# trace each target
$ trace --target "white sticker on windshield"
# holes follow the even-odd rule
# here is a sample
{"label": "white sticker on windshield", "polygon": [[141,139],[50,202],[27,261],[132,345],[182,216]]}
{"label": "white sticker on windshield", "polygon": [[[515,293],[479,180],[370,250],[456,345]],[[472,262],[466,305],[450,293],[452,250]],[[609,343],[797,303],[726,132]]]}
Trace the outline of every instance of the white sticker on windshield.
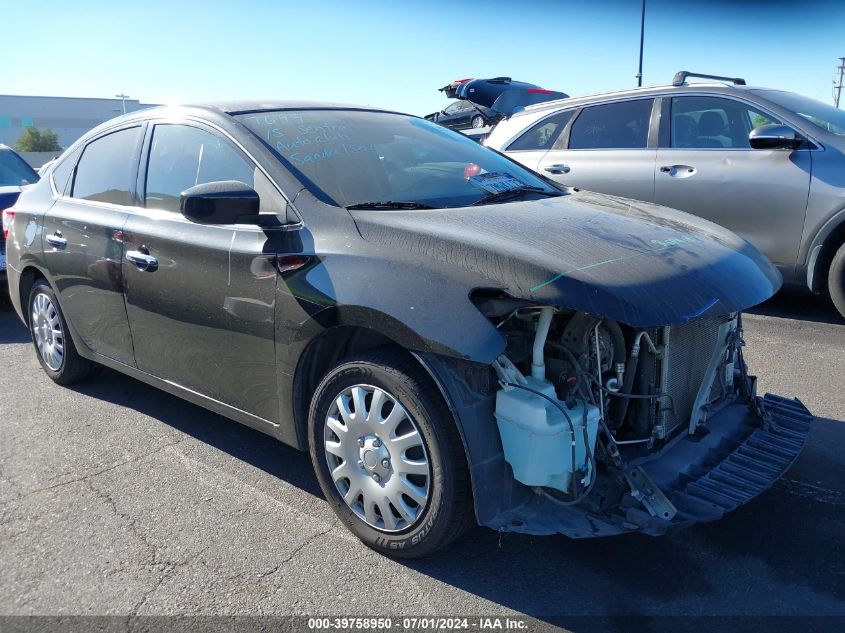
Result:
{"label": "white sticker on windshield", "polygon": [[522,188],[527,185],[508,173],[492,172],[473,176],[468,179],[470,183],[479,187],[491,193],[500,193]]}

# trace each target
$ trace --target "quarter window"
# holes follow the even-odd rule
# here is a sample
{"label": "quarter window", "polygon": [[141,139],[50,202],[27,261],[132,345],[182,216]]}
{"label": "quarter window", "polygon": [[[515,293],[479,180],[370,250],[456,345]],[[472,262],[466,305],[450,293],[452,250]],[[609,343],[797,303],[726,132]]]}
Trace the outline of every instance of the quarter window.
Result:
{"label": "quarter window", "polygon": [[134,205],[134,200],[132,183],[135,179],[134,169],[136,153],[141,133],[141,126],[118,131],[99,138],[87,145],[77,166],[72,195],[75,198],[121,205]]}
{"label": "quarter window", "polygon": [[58,165],[56,165],[52,171],[51,177],[56,190],[60,196],[66,193],[71,175],[75,166],[81,150],[79,148],[66,157],[62,158]]}
{"label": "quarter window", "polygon": [[570,135],[569,149],[642,149],[647,147],[649,126],[653,100],[649,99],[636,100],[586,107],[573,123]]}
{"label": "quarter window", "polygon": [[672,99],[671,112],[671,147],[676,148],[715,149],[751,149],[748,139],[749,132],[759,126],[779,122],[769,115],[738,101],[714,97],[677,97]]}
{"label": "quarter window", "polygon": [[145,201],[146,207],[179,212],[181,193],[195,185],[218,181],[237,180],[255,188],[254,167],[230,144],[220,137],[200,128],[173,124],[158,124],[154,130],[147,171]]}
{"label": "quarter window", "polygon": [[507,151],[542,150],[551,148],[573,115],[573,110],[558,113],[552,116],[542,120],[530,128],[507,148]]}

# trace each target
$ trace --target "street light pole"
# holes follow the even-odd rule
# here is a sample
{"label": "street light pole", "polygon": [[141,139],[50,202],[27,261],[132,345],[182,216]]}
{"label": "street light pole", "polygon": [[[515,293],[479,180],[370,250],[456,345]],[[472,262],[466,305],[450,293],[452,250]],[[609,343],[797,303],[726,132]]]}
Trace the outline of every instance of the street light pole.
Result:
{"label": "street light pole", "polygon": [[636,76],[638,83],[638,87],[642,87],[642,79],[643,75],[642,71],[643,59],[644,33],[645,6],[646,1],[642,0],[641,7],[641,22],[640,37],[639,60],[638,72]]}
{"label": "street light pole", "polygon": [[837,70],[839,71],[839,77],[838,84],[834,84],[834,107],[839,108],[841,94],[843,86],[843,76],[845,76],[845,57],[838,58],[841,63]]}
{"label": "street light pole", "polygon": [[126,114],[126,110],[125,101],[130,96],[122,93],[120,94],[115,95],[116,98],[121,98],[122,104],[122,108],[123,114]]}

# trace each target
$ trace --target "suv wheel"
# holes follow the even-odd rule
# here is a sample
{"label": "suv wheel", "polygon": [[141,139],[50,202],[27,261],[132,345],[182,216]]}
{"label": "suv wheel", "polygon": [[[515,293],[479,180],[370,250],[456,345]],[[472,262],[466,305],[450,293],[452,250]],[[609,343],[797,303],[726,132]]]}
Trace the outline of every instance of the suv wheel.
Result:
{"label": "suv wheel", "polygon": [[426,555],[444,546],[464,532],[472,522],[473,510],[465,452],[452,416],[441,396],[424,371],[402,355],[392,352],[380,352],[343,361],[331,370],[316,389],[309,414],[309,439],[312,462],[324,495],[342,522],[368,546],[388,555],[410,558]]}
{"label": "suv wheel", "polygon": [[835,254],[830,267],[828,277],[828,287],[830,295],[835,306],[841,315],[845,318],[845,244],[843,244]]}
{"label": "suv wheel", "polygon": [[56,384],[67,385],[88,378],[99,369],[97,365],[79,355],[70,336],[68,328],[53,290],[43,278],[34,284],[29,296],[28,311],[29,328],[39,362],[46,373]]}

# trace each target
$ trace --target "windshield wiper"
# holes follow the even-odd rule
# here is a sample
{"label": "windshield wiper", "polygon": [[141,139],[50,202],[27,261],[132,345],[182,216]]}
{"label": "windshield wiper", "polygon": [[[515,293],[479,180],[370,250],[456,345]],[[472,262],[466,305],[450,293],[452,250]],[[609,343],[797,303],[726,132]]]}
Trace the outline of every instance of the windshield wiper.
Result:
{"label": "windshield wiper", "polygon": [[563,194],[562,192],[552,191],[539,187],[526,186],[489,194],[472,204],[475,206],[482,205],[506,200],[517,197],[529,193],[536,193],[547,196],[556,197]]}
{"label": "windshield wiper", "polygon": [[421,203],[410,201],[380,201],[376,202],[365,202],[355,204],[345,207],[350,210],[414,210],[435,209],[432,206]]}

